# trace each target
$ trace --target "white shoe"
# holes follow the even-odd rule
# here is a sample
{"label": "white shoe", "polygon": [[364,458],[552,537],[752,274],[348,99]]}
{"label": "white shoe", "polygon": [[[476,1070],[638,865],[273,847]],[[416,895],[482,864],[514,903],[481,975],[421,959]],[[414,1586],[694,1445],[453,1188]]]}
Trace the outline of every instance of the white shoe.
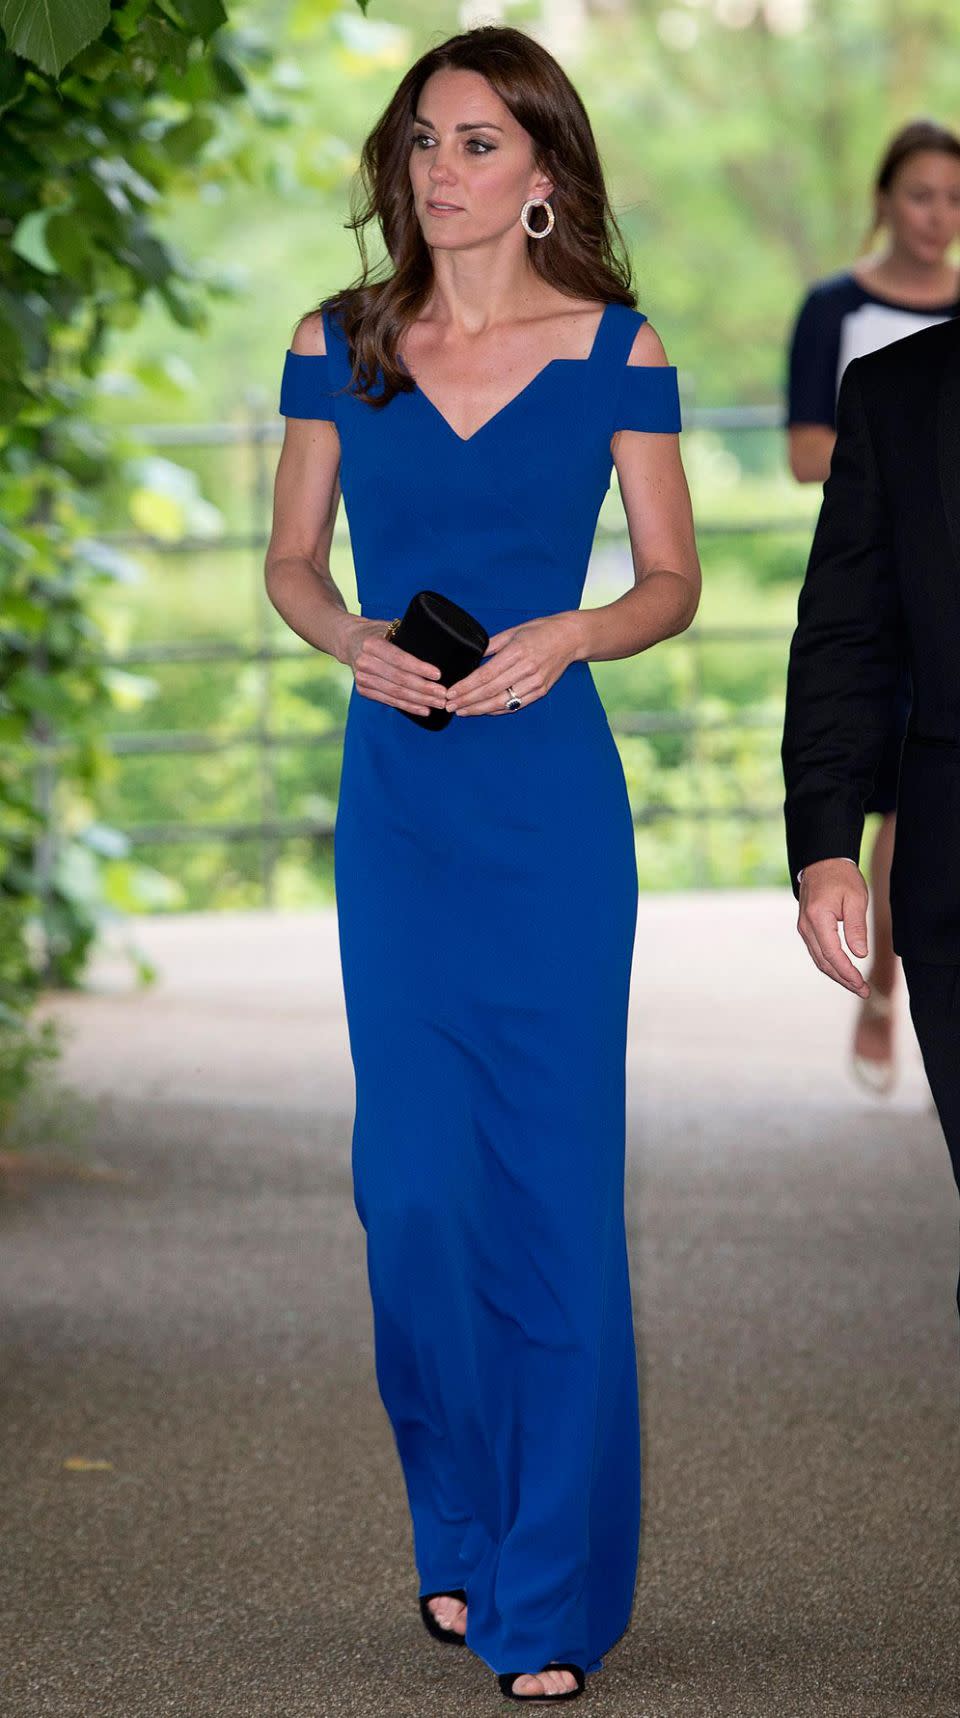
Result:
{"label": "white shoe", "polygon": [[[855,1076],[864,1087],[875,1095],[882,1096],[889,1094],[896,1081],[896,1066],[894,1058],[881,1061],[866,1057],[854,1051],[851,1056],[851,1066]],[[893,998],[873,989],[870,995],[861,1002],[860,1020],[894,1020],[896,1011]]]}

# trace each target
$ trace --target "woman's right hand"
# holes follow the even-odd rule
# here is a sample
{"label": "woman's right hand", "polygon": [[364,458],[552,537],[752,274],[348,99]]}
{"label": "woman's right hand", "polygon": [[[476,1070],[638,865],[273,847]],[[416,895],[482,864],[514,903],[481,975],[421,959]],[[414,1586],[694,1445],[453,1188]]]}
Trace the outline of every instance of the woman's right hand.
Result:
{"label": "woman's right hand", "polygon": [[353,671],[357,690],[369,698],[415,714],[428,714],[431,708],[446,708],[446,687],[439,683],[440,669],[435,665],[424,662],[402,649],[384,636],[391,622],[355,616],[358,625],[351,629],[345,656]]}

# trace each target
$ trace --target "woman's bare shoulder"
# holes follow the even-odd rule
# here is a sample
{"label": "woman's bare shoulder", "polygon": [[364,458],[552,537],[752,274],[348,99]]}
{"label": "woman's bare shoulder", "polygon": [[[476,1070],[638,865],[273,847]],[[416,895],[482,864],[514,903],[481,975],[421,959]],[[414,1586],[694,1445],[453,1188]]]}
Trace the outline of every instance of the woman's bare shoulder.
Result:
{"label": "woman's bare shoulder", "polygon": [[627,361],[628,365],[641,366],[666,366],[668,362],[667,355],[659,336],[648,321],[644,321],[636,333]]}
{"label": "woman's bare shoulder", "polygon": [[305,315],[298,324],[291,340],[291,350],[301,354],[318,356],[326,353],[325,331],[322,314],[318,309]]}

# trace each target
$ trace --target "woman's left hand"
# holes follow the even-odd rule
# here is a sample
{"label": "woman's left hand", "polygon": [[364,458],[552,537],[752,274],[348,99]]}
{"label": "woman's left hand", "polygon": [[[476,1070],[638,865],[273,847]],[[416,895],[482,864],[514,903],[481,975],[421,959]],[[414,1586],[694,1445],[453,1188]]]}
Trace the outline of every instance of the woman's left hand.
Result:
{"label": "woman's left hand", "polygon": [[446,708],[459,715],[510,714],[505,705],[508,686],[527,705],[546,694],[578,654],[579,611],[565,611],[561,613],[535,618],[490,636],[484,662],[447,690]]}

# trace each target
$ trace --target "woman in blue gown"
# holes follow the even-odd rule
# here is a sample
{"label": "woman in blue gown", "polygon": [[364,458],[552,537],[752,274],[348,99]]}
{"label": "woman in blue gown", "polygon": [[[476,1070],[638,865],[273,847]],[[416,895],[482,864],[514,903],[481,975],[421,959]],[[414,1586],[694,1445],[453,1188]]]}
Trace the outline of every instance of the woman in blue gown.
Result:
{"label": "woman in blue gown", "polygon": [[[680,453],[676,374],[632,298],[586,113],[556,60],[518,30],[482,25],[430,50],[408,73],[363,150],[369,218],[380,220],[395,272],[340,292],[299,324],[284,363],[279,411],[287,418],[265,574],[271,600],[298,634],[353,668],[333,847],[340,948],[356,1097],[351,1163],[357,1215],[365,1231],[377,1377],[407,1487],[422,1612],[431,1634],[472,1648],[510,1698],[573,1699],[629,1622],[639,1549],[640,1467],[636,1356],[624,1222],[625,1046],[637,889],[632,817],[621,762],[588,662],[632,655],[687,627],[699,600],[699,568]],[[491,635],[483,663],[451,689],[385,635],[418,588],[438,589],[474,613]],[[637,579],[614,603],[579,610],[597,518],[616,461]],[[361,609],[350,614],[329,574],[328,551],[342,484]],[[434,705],[455,714],[436,732],[407,718]]]}

